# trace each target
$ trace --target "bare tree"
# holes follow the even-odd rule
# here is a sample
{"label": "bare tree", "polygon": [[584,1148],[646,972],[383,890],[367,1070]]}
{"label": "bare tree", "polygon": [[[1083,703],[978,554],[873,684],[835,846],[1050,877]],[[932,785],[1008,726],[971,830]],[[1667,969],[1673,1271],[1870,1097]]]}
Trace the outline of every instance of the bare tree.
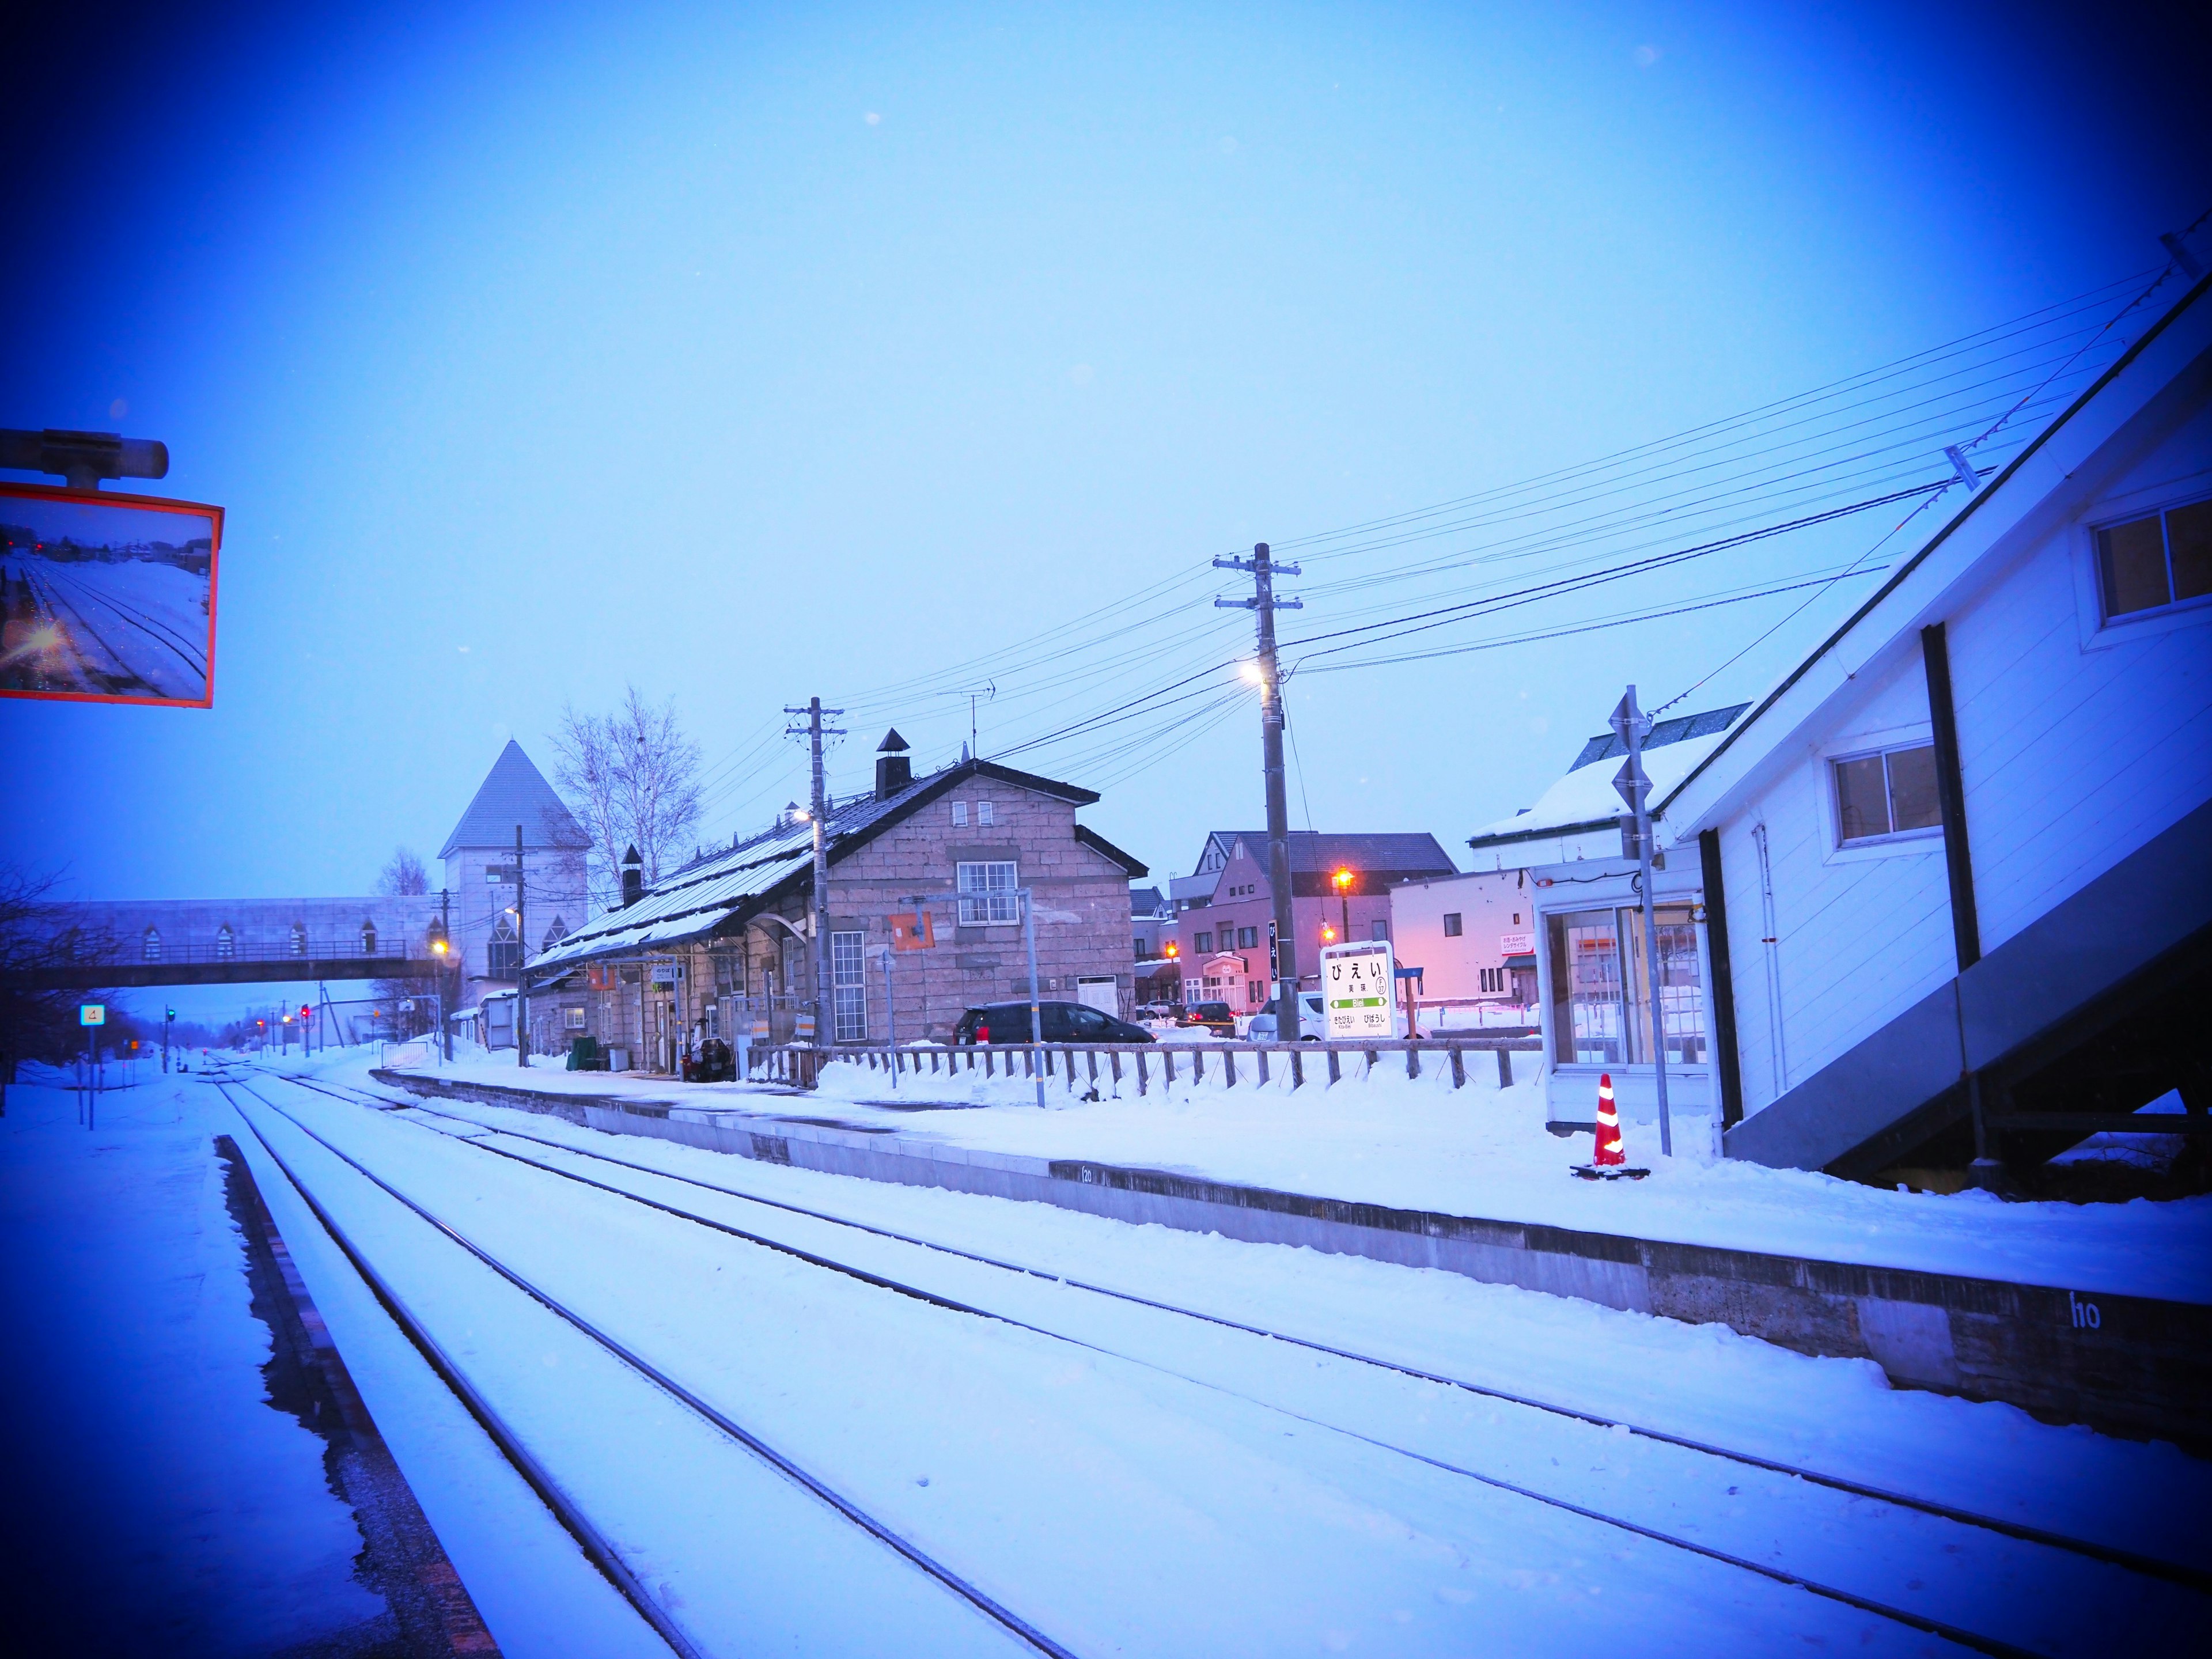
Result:
{"label": "bare tree", "polygon": [[611,714],[595,715],[566,706],[553,738],[556,782],[569,800],[577,805],[592,847],[601,894],[610,897],[618,889],[620,861],[629,845],[637,847],[650,883],[680,860],[679,850],[701,817],[700,749],[682,730],[672,699],[659,707],[647,702],[635,686],[629,686],[623,703]]}
{"label": "bare tree", "polygon": [[380,872],[376,879],[375,892],[386,896],[420,896],[429,891],[428,872],[421,860],[410,848],[401,844]]}
{"label": "bare tree", "polygon": [[[27,975],[64,971],[77,964],[114,960],[116,941],[103,930],[63,923],[48,908],[55,877],[30,875],[12,866],[0,866],[0,968]],[[11,985],[0,976],[0,1053],[10,1060],[33,1056],[59,1062],[81,1048],[83,1035],[77,1024],[76,1007],[82,1001],[104,1000],[100,991]]]}

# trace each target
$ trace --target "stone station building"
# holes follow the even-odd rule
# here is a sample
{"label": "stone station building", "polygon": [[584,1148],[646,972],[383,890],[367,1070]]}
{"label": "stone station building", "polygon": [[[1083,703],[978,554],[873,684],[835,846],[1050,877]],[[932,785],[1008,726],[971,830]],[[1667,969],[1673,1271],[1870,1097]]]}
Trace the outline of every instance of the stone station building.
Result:
{"label": "stone station building", "polygon": [[[832,805],[828,829],[828,941],[834,984],[830,1036],[838,1043],[881,1044],[896,1040],[945,1039],[968,1007],[1027,997],[1030,988],[1016,888],[1034,888],[1040,997],[1091,1002],[1126,1015],[1133,1005],[1134,959],[1129,885],[1146,867],[1075,820],[1097,793],[980,759],[967,759],[916,781],[902,739],[893,731],[879,750],[874,790]],[[532,1027],[550,1019],[556,1043],[587,1033],[637,1069],[672,1070],[679,1056],[708,1036],[784,1042],[807,1036],[816,995],[811,822],[793,809],[767,830],[682,868],[532,957]]]}

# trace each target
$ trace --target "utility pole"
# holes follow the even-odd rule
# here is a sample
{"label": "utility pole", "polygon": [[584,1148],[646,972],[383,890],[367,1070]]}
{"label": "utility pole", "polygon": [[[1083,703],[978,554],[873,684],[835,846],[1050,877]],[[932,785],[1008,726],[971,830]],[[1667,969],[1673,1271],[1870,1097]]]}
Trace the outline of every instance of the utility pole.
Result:
{"label": "utility pole", "polygon": [[1661,953],[1656,932],[1654,882],[1654,829],[1648,805],[1651,784],[1643,765],[1642,749],[1654,722],[1638,708],[1635,686],[1631,684],[1608,721],[1623,742],[1628,756],[1612,783],[1632,811],[1637,851],[1655,1079],[1662,1155],[1671,1157],[1671,1133],[1663,1024]]}
{"label": "utility pole", "polygon": [[[449,1065],[453,1060],[452,1034],[452,1016],[457,1011],[458,994],[461,981],[461,965],[453,953],[450,922],[450,888],[441,888],[440,936],[443,947],[439,972],[440,995],[438,1006],[443,1060]],[[451,981],[447,980],[447,963],[451,963]]]}
{"label": "utility pole", "polygon": [[1273,615],[1277,610],[1303,609],[1300,599],[1276,599],[1272,590],[1275,574],[1301,575],[1298,565],[1273,563],[1267,543],[1255,544],[1251,560],[1215,558],[1213,567],[1249,572],[1254,577],[1255,592],[1252,599],[1215,599],[1217,608],[1249,608],[1255,612],[1258,671],[1262,698],[1262,732],[1269,873],[1274,922],[1273,1005],[1278,1030],[1296,1033],[1297,980],[1284,761],[1284,717]]}
{"label": "utility pole", "polygon": [[842,709],[824,709],[817,696],[803,708],[786,706],[786,714],[807,716],[806,726],[786,729],[787,736],[806,735],[810,741],[811,772],[811,810],[813,873],[811,915],[816,988],[815,1047],[826,1048],[833,1038],[834,994],[828,928],[828,893],[827,824],[829,807],[823,763],[823,738],[844,735],[842,728],[824,727],[823,715],[842,715]]}
{"label": "utility pole", "polygon": [[526,963],[527,956],[525,917],[525,880],[523,828],[518,823],[515,831],[515,866],[514,872],[516,951],[516,976],[515,1038],[519,1067],[528,1067],[528,1006]]}

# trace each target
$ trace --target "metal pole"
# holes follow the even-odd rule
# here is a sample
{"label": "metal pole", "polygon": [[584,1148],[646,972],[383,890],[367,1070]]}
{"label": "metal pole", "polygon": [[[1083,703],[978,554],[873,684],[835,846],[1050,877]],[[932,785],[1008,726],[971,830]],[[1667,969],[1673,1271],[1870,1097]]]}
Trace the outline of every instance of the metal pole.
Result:
{"label": "metal pole", "polygon": [[523,826],[517,824],[515,833],[515,872],[516,975],[515,1036],[518,1067],[528,1067],[528,1003],[526,986],[526,931],[525,915],[525,883]]}
{"label": "metal pole", "polygon": [[812,820],[813,911],[813,949],[817,998],[815,1038],[817,1048],[826,1047],[834,1036],[834,998],[833,971],[829,946],[827,906],[828,866],[826,843],[828,803],[823,762],[822,703],[819,696],[811,697],[808,707],[811,754],[811,802]]}
{"label": "metal pole", "polygon": [[1045,1104],[1041,1005],[1034,917],[1034,889],[1026,887],[1018,890],[1022,908],[1029,978],[1033,1069],[1036,1104],[1041,1109]]}
{"label": "metal pole", "polygon": [[[1638,793],[1634,814],[1638,847],[1639,880],[1656,1097],[1662,1155],[1672,1157],[1671,1132],[1663,1023],[1660,948],[1656,933],[1656,905],[1653,890],[1653,828],[1649,809],[1649,779]],[[1631,684],[1625,698],[1625,741],[1634,775],[1643,777],[1642,744],[1650,723],[1636,707],[1636,688]]]}
{"label": "metal pole", "polygon": [[[450,924],[450,889],[441,889],[441,931],[447,945],[447,956],[456,981],[457,1003],[460,966],[454,947]],[[446,1062],[450,1064],[453,1058],[453,1053],[450,1015],[453,1011],[444,1008],[442,999],[442,977],[447,968],[441,963],[441,983],[440,1012],[442,1054]]]}
{"label": "metal pole", "polygon": [[890,1052],[891,1087],[896,1091],[898,1075],[898,1050],[896,1027],[895,990],[893,974],[892,947],[887,944],[883,948],[882,956],[886,989],[886,1017],[887,1037]]}

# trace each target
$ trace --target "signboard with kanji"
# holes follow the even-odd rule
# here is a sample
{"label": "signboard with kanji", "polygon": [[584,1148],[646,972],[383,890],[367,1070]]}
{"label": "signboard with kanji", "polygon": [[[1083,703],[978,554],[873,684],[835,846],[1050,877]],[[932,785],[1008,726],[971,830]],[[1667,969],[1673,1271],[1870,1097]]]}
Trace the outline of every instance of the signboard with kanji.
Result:
{"label": "signboard with kanji", "polygon": [[1395,1040],[1399,1035],[1395,996],[1395,964],[1391,945],[1386,939],[1326,945],[1320,951],[1322,987],[1328,1041]]}

